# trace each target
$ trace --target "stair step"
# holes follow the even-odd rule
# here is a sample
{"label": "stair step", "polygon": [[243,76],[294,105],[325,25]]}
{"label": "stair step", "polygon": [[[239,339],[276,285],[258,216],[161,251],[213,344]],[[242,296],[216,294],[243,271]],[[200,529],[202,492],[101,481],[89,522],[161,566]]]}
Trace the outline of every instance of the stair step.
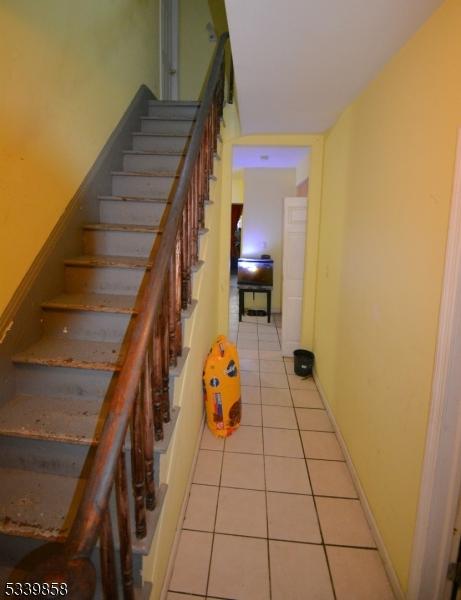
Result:
{"label": "stair step", "polygon": [[164,171],[177,171],[181,162],[183,161],[185,156],[183,152],[170,152],[133,150],[124,152],[123,161],[123,171],[141,171],[145,172]]}
{"label": "stair step", "polygon": [[90,340],[80,340],[51,337],[43,337],[26,350],[17,354],[13,358],[14,364],[31,364],[52,367],[63,367],[102,371],[118,371],[121,367],[122,360],[120,344],[113,342],[98,342]]}
{"label": "stair step", "polygon": [[102,231],[127,232],[140,233],[160,233],[164,230],[159,226],[152,226],[137,224],[125,224],[103,223],[90,223],[83,226],[83,230]]}
{"label": "stair step", "polygon": [[124,256],[92,255],[82,255],[82,256],[64,260],[64,264],[71,266],[80,266],[96,268],[115,267],[123,269],[149,269],[153,263],[149,259],[140,257]]}
{"label": "stair step", "polygon": [[190,135],[170,134],[155,134],[140,132],[135,132],[132,134],[133,146],[133,150],[154,151],[182,152],[183,153],[190,139]]}
{"label": "stair step", "polygon": [[102,312],[132,314],[136,312],[134,308],[136,301],[136,296],[109,294],[98,294],[83,293],[79,294],[62,294],[49,301],[45,302],[41,305],[45,310],[50,309],[68,310],[71,311],[76,310]]}
{"label": "stair step", "polygon": [[169,102],[163,101],[153,101],[149,103],[149,116],[156,116],[164,118],[173,117],[178,117],[193,118],[197,115],[197,111],[200,104],[199,102],[185,102],[173,101]]}
{"label": "stair step", "polygon": [[172,186],[178,177],[175,172],[128,172],[120,171],[118,172],[112,172],[112,191],[113,195],[128,196],[140,196],[142,197],[149,196],[169,198]]}
{"label": "stair step", "polygon": [[195,122],[192,115],[190,117],[184,116],[173,116],[170,114],[158,116],[149,116],[141,118],[141,130],[146,133],[163,134],[174,134],[189,135],[194,127]]}
{"label": "stair step", "polygon": [[153,197],[149,196],[145,197],[140,196],[106,195],[98,196],[98,200],[105,201],[132,202],[140,202],[160,204],[164,205],[168,204],[168,200],[162,197]]}
{"label": "stair step", "polygon": [[149,106],[192,106],[197,107],[201,105],[200,101],[194,100],[149,100]]}
{"label": "stair step", "polygon": [[54,541],[64,541],[68,534],[75,514],[76,505],[72,500],[76,492],[81,491],[85,481],[77,478],[32,471],[25,469],[18,469],[0,468],[0,479],[3,483],[0,487],[0,533],[15,536],[39,539],[49,542]]}

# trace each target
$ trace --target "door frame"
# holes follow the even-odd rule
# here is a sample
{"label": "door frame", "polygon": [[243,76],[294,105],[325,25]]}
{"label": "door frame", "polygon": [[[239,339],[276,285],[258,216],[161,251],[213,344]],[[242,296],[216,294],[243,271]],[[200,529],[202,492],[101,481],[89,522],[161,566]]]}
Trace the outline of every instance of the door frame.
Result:
{"label": "door frame", "polygon": [[454,180],[446,252],[446,257],[432,389],[432,398],[429,416],[418,509],[409,579],[408,600],[442,600],[448,597],[447,567],[452,558],[453,531],[457,515],[461,485],[461,403],[459,397],[461,386],[461,189],[461,128],[458,132]]}
{"label": "door frame", "polygon": [[[179,0],[161,0],[159,4],[159,13],[160,33],[159,37],[160,67],[160,80],[161,98],[164,100],[179,100]],[[171,55],[169,60],[175,71],[174,75],[169,74],[171,78],[171,98],[165,98],[165,78],[167,74],[164,71],[163,51],[165,42],[164,19],[164,11],[168,9],[170,12],[171,26],[171,47],[167,50]]]}

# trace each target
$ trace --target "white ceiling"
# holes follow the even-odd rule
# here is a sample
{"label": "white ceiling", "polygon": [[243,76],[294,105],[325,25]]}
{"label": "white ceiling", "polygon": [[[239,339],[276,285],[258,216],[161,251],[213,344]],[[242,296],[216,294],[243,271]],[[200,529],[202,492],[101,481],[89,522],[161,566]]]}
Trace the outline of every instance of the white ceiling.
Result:
{"label": "white ceiling", "polygon": [[387,61],[410,37],[442,2],[442,0],[225,0],[233,54],[242,133],[319,133],[331,126],[342,111],[377,73]]}
{"label": "white ceiling", "polygon": [[302,160],[306,158],[311,149],[304,147],[258,146],[233,146],[233,169],[236,170],[244,168],[296,168]]}

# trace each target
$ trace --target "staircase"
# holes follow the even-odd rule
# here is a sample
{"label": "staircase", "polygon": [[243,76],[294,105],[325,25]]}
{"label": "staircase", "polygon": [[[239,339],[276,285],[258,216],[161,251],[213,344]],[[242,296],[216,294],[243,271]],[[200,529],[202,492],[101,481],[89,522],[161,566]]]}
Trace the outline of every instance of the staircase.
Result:
{"label": "staircase", "polygon": [[[130,343],[133,326],[137,319],[139,292],[152,265],[152,258],[160,243],[199,106],[197,102],[170,102],[150,101],[148,115],[141,118],[141,131],[132,133],[132,148],[123,152],[123,170],[112,173],[112,194],[98,197],[99,221],[83,225],[81,240],[82,254],[64,261],[62,293],[42,303],[42,336],[38,341],[12,357],[15,366],[16,394],[0,406],[0,584],[3,590],[6,581],[16,581],[28,574],[36,558],[56,553],[56,544],[63,545],[68,536],[93,464],[93,458],[109,408],[110,399]],[[143,554],[148,553],[166,488],[158,479],[160,455],[167,449],[178,411],[172,406],[162,428],[157,425],[153,468],[157,500],[155,510],[147,511],[147,526],[144,535],[135,535],[136,525],[133,518],[131,539],[134,589],[140,597],[142,588],[141,571]],[[125,450],[129,482],[133,477],[130,454],[133,432],[126,437]],[[175,367],[170,368],[170,379],[178,373],[187,354],[184,350]],[[94,549],[91,556],[99,574],[104,565],[100,566],[99,551]],[[134,514],[136,499],[128,493],[130,509]],[[114,540],[115,553],[120,551],[120,542],[115,532]],[[115,499],[111,498],[110,509],[116,521]],[[121,576],[117,575],[119,589],[123,588]],[[103,595],[99,583],[96,594]]]}

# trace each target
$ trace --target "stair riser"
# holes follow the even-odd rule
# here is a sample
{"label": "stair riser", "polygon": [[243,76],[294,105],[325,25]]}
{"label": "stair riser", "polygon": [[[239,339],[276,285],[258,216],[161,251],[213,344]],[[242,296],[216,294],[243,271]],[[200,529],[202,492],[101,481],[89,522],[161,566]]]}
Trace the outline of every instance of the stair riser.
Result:
{"label": "stair riser", "polygon": [[175,179],[174,177],[167,177],[159,176],[153,177],[138,175],[112,175],[112,195],[121,196],[168,198],[173,183]]}
{"label": "stair riser", "polygon": [[126,171],[137,172],[162,171],[177,172],[180,163],[183,159],[183,156],[179,155],[161,155],[163,154],[145,155],[127,154],[124,156],[123,169]]}
{"label": "stair riser", "polygon": [[89,254],[117,256],[125,256],[148,257],[152,249],[153,244],[156,237],[156,233],[112,231],[85,230],[83,233],[83,246],[85,254]]}
{"label": "stair riser", "polygon": [[143,119],[141,122],[141,131],[145,133],[162,134],[175,134],[188,135],[191,133],[193,126],[193,121],[157,120]]}
{"label": "stair riser", "polygon": [[128,314],[84,311],[72,311],[48,310],[44,312],[44,330],[46,335],[55,337],[90,340],[108,342],[121,342],[125,336],[131,316]]}
{"label": "stair riser", "polygon": [[87,267],[80,267],[66,266],[65,273],[66,291],[73,293],[83,292],[86,293],[107,293],[136,295],[145,272],[144,269],[131,269],[112,267],[97,268]]}
{"label": "stair riser", "polygon": [[152,135],[137,135],[135,134],[132,136],[133,140],[133,150],[152,151],[163,151],[184,152],[187,143],[189,138],[184,136],[178,137],[164,137]]}
{"label": "stair riser", "polygon": [[116,374],[110,372],[85,369],[78,369],[28,364],[15,365],[17,393],[22,394],[62,397],[70,396],[76,398],[91,398],[103,400],[109,388],[116,381]]}
{"label": "stair riser", "polygon": [[116,201],[100,200],[100,221],[104,223],[145,225],[154,226],[159,225],[167,203],[142,202],[115,200]]}
{"label": "stair riser", "polygon": [[148,116],[155,117],[162,117],[167,118],[171,117],[194,118],[197,113],[197,106],[181,106],[155,105],[151,104],[149,107],[149,111]]}

